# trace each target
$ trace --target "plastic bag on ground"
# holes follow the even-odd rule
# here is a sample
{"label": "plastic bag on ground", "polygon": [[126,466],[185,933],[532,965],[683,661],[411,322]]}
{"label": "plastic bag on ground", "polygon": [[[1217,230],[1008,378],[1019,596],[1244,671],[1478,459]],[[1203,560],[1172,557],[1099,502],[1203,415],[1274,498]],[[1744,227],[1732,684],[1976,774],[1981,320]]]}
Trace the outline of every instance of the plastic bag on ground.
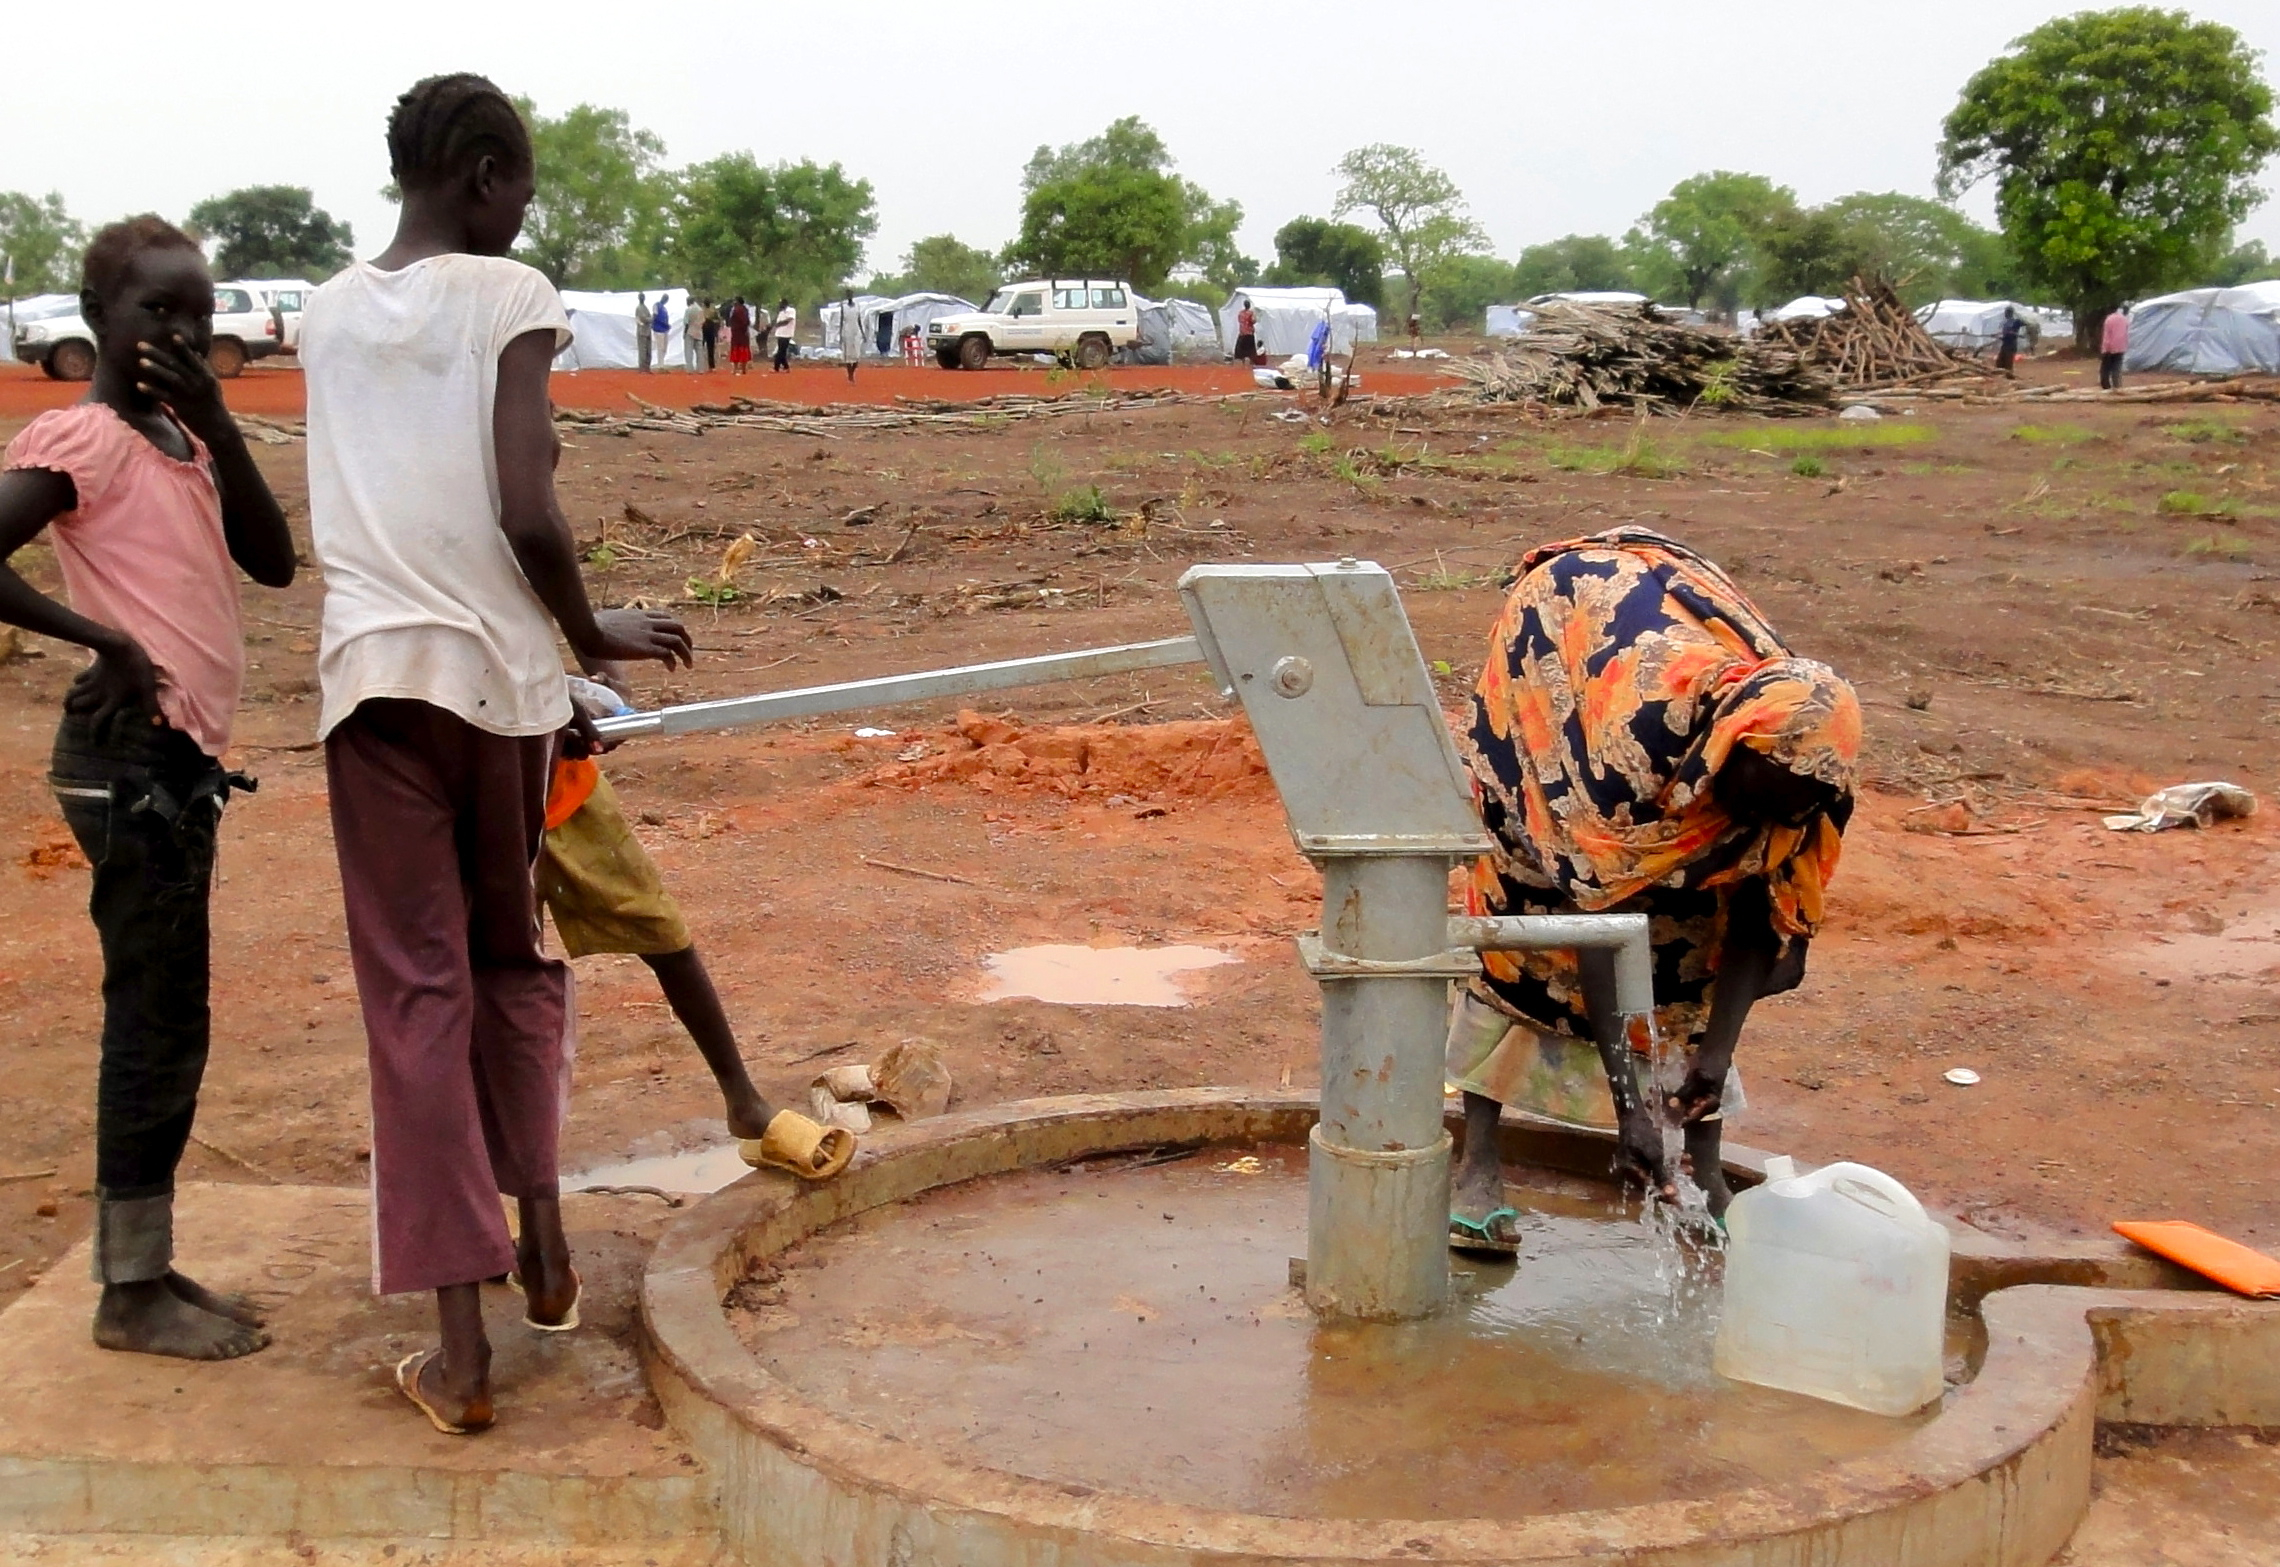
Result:
{"label": "plastic bag on ground", "polygon": [[2109,830],[2151,832],[2185,826],[2206,827],[2221,819],[2248,817],[2256,811],[2256,797],[2245,788],[2228,782],[2215,781],[2169,786],[2145,798],[2134,813],[2106,816],[2103,823]]}

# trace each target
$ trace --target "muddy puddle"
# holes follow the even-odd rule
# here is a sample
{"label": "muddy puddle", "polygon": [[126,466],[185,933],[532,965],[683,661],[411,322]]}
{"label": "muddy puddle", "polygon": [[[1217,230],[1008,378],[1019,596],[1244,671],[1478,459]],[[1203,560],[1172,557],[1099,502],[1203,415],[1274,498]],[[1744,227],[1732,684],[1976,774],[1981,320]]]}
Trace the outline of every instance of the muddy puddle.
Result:
{"label": "muddy puddle", "polygon": [[1176,945],[1152,948],[1083,946],[1054,944],[1025,947],[991,955],[985,961],[988,977],[978,998],[984,1002],[1021,998],[1066,1005],[1186,1006],[1193,998],[1195,972],[1240,961],[1230,954],[1200,945]]}
{"label": "muddy puddle", "polygon": [[1527,1240],[1518,1266],[1458,1261],[1456,1309],[1425,1325],[1318,1327],[1288,1283],[1288,1260],[1304,1251],[1307,1195],[1301,1149],[1214,1150],[1152,1166],[1102,1163],[967,1183],[830,1229],[786,1256],[774,1276],[742,1287],[734,1316],[740,1336],[769,1367],[811,1397],[884,1433],[1032,1477],[1198,1505],[1295,1517],[1504,1518],[1704,1496],[1798,1476],[1902,1441],[1927,1415],[1895,1421],[1717,1379],[1709,1369],[1717,1293],[1716,1254],[1691,1256],[1586,1183],[1514,1189]]}
{"label": "muddy puddle", "polygon": [[566,1191],[588,1191],[603,1187],[645,1187],[669,1193],[700,1194],[715,1192],[751,1172],[732,1143],[724,1146],[624,1160],[564,1177],[561,1188]]}

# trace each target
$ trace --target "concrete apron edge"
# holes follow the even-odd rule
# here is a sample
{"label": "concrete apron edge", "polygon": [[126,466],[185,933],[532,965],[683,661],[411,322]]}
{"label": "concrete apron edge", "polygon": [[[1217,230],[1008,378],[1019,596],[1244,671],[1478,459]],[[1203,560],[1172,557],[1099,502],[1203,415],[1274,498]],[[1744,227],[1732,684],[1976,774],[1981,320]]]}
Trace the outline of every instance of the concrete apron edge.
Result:
{"label": "concrete apron edge", "polygon": [[611,1476],[544,1475],[518,1471],[447,1471],[399,1465],[307,1469],[284,1464],[127,1461],[105,1458],[0,1456],[0,1531],[33,1534],[104,1534],[348,1538],[360,1537],[568,1544],[663,1542],[717,1527],[712,1476]]}
{"label": "concrete apron edge", "polygon": [[[1199,1562],[1354,1564],[1417,1559],[1548,1564],[1624,1560],[1696,1567],[1851,1562],[1937,1567],[1982,1563],[2037,1567],[2063,1544],[2088,1500],[2098,1385],[2096,1347],[2076,1290],[2012,1290],[1986,1303],[1990,1350],[1980,1375],[1938,1416],[1894,1449],[1786,1484],[1689,1501],[1509,1521],[1293,1520],[1214,1511],[1014,1476],[887,1439],[840,1418],[767,1373],[730,1330],[722,1299],[748,1267],[832,1222],[949,1183],[1121,1150],[1203,1142],[1300,1141],[1315,1115],[1306,1095],[1205,1089],[1041,1099],[964,1112],[877,1135],[840,1179],[817,1187],[762,1171],[697,1204],[668,1227],[643,1282],[644,1357],[668,1415],[720,1480],[724,1532],[751,1564],[877,1559],[918,1564],[1133,1567]],[[1506,1125],[1507,1154],[1542,1134]]]}

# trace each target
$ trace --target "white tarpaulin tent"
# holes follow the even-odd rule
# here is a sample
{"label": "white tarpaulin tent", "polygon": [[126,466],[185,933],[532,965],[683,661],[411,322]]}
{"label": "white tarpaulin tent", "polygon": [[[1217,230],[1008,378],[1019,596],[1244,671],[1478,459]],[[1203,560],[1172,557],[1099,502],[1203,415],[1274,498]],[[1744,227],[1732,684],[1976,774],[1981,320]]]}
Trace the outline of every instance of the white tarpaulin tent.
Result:
{"label": "white tarpaulin tent", "polygon": [[1648,296],[1633,291],[1607,290],[1559,292],[1536,296],[1521,305],[1490,305],[1486,311],[1485,334],[1494,337],[1513,337],[1524,335],[1536,312],[1527,307],[1558,301],[1592,306],[1634,306],[1648,303]]}
{"label": "white tarpaulin tent", "polygon": [[1847,302],[1841,297],[1808,296],[1797,298],[1769,313],[1760,312],[1759,322],[1778,322],[1796,319],[1811,319],[1827,317],[1845,308]]}
{"label": "white tarpaulin tent", "polygon": [[1262,357],[1285,357],[1306,352],[1315,324],[1328,313],[1332,322],[1332,352],[1348,353],[1356,342],[1377,340],[1377,312],[1369,305],[1348,303],[1341,290],[1333,287],[1247,287],[1237,290],[1219,312],[1219,338],[1223,352],[1232,354],[1237,336],[1236,317],[1247,299],[1251,304],[1257,321],[1257,346]]}
{"label": "white tarpaulin tent", "polygon": [[1181,356],[1207,355],[1216,358],[1220,352],[1217,325],[1209,310],[1196,301],[1179,299],[1149,300],[1135,293],[1132,297],[1137,313],[1140,342],[1123,351],[1122,362],[1145,365],[1166,365]]}
{"label": "white tarpaulin tent", "polygon": [[1914,314],[1930,336],[1948,346],[1974,353],[1994,348],[1999,342],[2005,310],[2015,311],[2022,323],[2022,347],[2030,349],[2038,342],[2043,330],[2042,320],[2033,308],[2015,301],[1983,301],[1944,298],[1919,308]]}
{"label": "white tarpaulin tent", "polygon": [[2226,288],[2195,289],[2142,301],[2131,311],[2126,369],[2224,375],[2254,370],[2280,374],[2280,279]]}
{"label": "white tarpaulin tent", "polygon": [[[635,368],[639,364],[633,315],[639,291],[598,292],[563,290],[560,297],[571,318],[573,341],[554,359],[555,370]],[[686,288],[645,290],[652,311],[661,296],[667,304],[669,331],[652,342],[652,365],[658,367],[686,368],[683,328],[689,299]]]}
{"label": "white tarpaulin tent", "polygon": [[[819,313],[822,323],[822,348],[825,353],[841,354],[842,315],[846,308],[843,300],[830,300],[821,305]],[[874,327],[880,307],[893,305],[889,297],[864,293],[852,296],[859,358],[862,351],[862,336],[866,323]],[[867,351],[874,357],[879,353],[874,343]]]}

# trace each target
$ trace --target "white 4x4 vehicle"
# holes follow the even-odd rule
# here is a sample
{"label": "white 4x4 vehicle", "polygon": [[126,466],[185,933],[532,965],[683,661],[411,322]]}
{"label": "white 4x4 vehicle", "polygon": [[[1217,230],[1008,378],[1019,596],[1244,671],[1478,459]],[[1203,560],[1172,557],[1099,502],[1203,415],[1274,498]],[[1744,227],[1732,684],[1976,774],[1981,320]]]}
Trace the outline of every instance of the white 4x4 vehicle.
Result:
{"label": "white 4x4 vehicle", "polygon": [[[249,361],[278,353],[282,347],[279,322],[263,292],[252,284],[234,282],[217,285],[209,361],[218,377],[235,378]],[[50,378],[71,381],[91,379],[96,365],[95,339],[74,303],[67,303],[54,314],[34,319],[19,317],[12,349],[18,361],[40,364]]]}
{"label": "white 4x4 vehicle", "polygon": [[1139,341],[1138,316],[1130,288],[1122,282],[1065,279],[1028,281],[1001,286],[981,311],[937,317],[927,325],[927,343],[942,368],[983,369],[993,355],[1059,353],[1086,370],[1107,367],[1117,349]]}

